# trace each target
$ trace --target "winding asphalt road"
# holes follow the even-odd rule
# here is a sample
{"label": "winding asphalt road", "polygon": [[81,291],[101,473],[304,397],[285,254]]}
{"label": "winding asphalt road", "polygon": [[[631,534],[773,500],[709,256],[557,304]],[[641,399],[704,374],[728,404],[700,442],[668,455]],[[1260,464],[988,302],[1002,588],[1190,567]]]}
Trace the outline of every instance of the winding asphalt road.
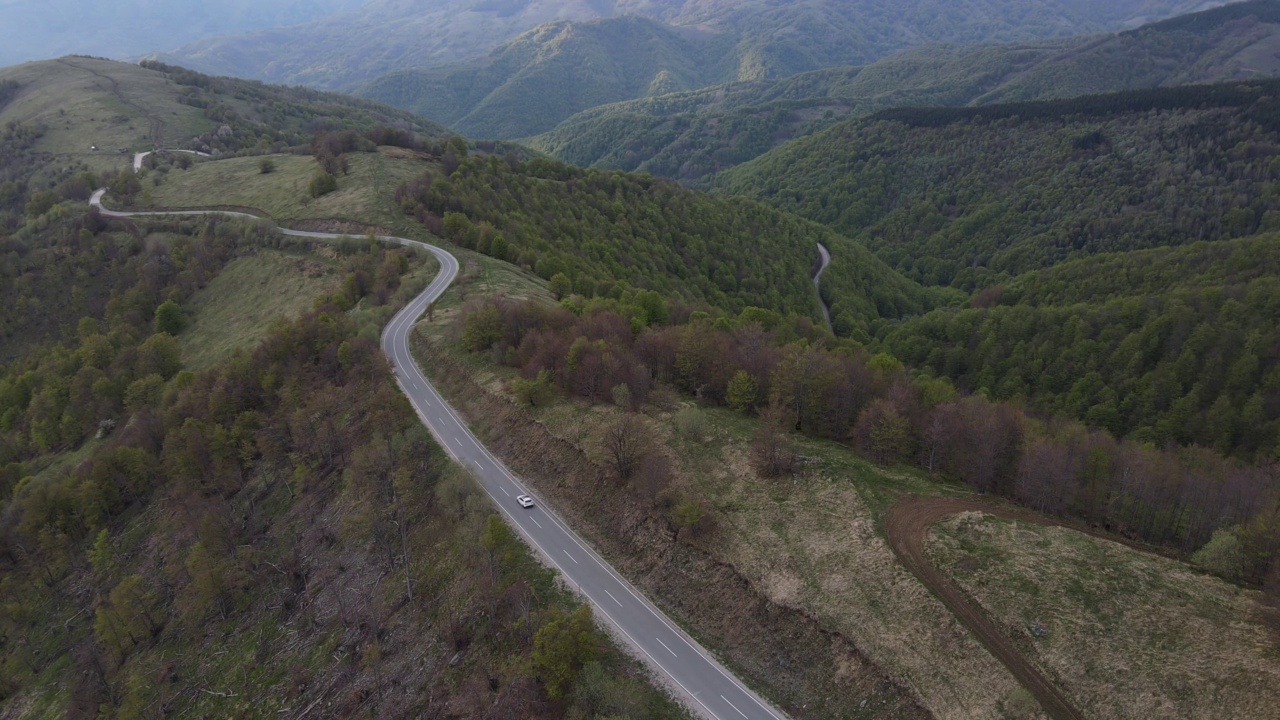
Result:
{"label": "winding asphalt road", "polygon": [[[380,338],[383,352],[392,363],[395,379],[423,422],[454,460],[469,468],[511,525],[594,606],[597,616],[607,620],[649,664],[659,677],[669,679],[682,693],[689,707],[707,720],[782,720],[784,715],[743,684],[711,656],[709,652],[680,629],[594,551],[551,510],[537,501],[532,509],[519,508],[514,498],[521,494],[534,495],[495,455],[485,448],[423,374],[409,351],[413,326],[429,305],[442,295],[460,270],[457,258],[441,248],[413,240],[382,235],[381,241],[426,249],[438,259],[442,269],[426,289],[393,317]],[[154,215],[215,215],[260,219],[244,213],[209,211],[116,212],[101,207],[105,189],[96,191],[89,202],[104,216],[121,218]],[[341,235],[280,229],[284,235],[333,240]]]}
{"label": "winding asphalt road", "polygon": [[817,247],[820,253],[821,263],[820,267],[813,277],[813,283],[818,294],[818,298],[826,326],[830,330],[834,333],[829,309],[826,303],[822,298],[820,292],[820,278],[823,273],[832,260],[829,251],[822,243],[818,243]]}

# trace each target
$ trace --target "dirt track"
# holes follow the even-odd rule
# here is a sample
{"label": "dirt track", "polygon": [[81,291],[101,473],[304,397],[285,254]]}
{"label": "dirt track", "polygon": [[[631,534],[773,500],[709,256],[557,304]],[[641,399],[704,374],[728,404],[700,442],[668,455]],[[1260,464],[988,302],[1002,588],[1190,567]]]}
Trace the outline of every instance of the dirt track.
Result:
{"label": "dirt track", "polygon": [[1061,524],[1027,511],[1002,506],[978,499],[919,496],[908,496],[896,503],[889,511],[886,522],[886,533],[893,552],[904,565],[925,584],[978,639],[1040,703],[1049,716],[1058,720],[1081,720],[1084,716],[1056,686],[1019,652],[1012,642],[1002,634],[983,609],[968,596],[930,561],[926,552],[926,540],[929,529],[935,522],[960,512],[979,511],[1014,520],[1052,526]]}

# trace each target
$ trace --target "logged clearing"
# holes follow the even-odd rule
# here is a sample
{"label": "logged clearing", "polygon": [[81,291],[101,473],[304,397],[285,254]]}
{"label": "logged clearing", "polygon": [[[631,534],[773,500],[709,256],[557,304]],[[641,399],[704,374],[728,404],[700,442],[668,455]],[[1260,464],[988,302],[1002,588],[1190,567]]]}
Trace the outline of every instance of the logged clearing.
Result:
{"label": "logged clearing", "polygon": [[339,276],[331,267],[314,257],[271,251],[260,251],[254,255],[234,260],[211,282],[196,294],[185,308],[192,323],[179,337],[186,368],[196,370],[211,367],[240,349],[253,347],[266,337],[273,322],[298,316],[310,307],[316,298],[336,290]]}
{"label": "logged clearing", "polygon": [[[829,443],[802,441],[800,454],[816,459],[801,478],[777,481],[760,479],[747,461],[753,422],[730,411],[705,409],[706,434],[700,438],[681,435],[675,413],[658,413],[653,416],[663,447],[670,449],[677,472],[678,492],[701,500],[714,514],[717,530],[704,542],[715,555],[747,577],[769,601],[816,618],[824,628],[845,637],[889,676],[911,688],[925,707],[937,718],[1042,718],[1038,705],[1026,702],[1022,688],[922,584],[897,562],[884,538],[874,507],[882,494],[914,491],[931,485],[913,474],[883,475],[849,451]],[[601,419],[589,420],[589,428],[571,417],[575,405],[566,403],[567,414],[552,426],[565,435],[582,437],[582,445],[596,450]]]}
{"label": "logged clearing", "polygon": [[[395,191],[403,183],[437,166],[423,156],[393,148],[384,148],[374,153],[347,153],[350,174],[337,176],[338,190],[316,198],[309,196],[309,186],[320,165],[309,155],[277,155],[233,158],[195,163],[188,169],[171,168],[162,173],[153,171],[142,179],[150,206],[158,208],[181,208],[227,206],[257,210],[282,223],[315,219],[342,219],[376,224],[399,230],[410,220],[395,203]],[[270,173],[261,172],[263,160],[270,160],[274,167]]]}
{"label": "logged clearing", "polygon": [[965,512],[935,524],[928,546],[929,553],[943,570],[986,610],[1024,655],[1060,679],[1068,694],[1089,716],[1115,718],[1280,718],[1280,646],[1259,618],[1256,594],[1187,568],[1185,564],[1067,529],[1003,520],[978,512]]}

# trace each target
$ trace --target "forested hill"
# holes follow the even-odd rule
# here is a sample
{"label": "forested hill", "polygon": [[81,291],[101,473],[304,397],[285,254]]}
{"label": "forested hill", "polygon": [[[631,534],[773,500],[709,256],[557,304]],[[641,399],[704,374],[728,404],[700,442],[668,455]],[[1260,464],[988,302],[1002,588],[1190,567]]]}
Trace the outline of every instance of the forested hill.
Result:
{"label": "forested hill", "polygon": [[697,185],[713,174],[755,157],[791,139],[816,132],[850,117],[902,106],[960,106],[1073,97],[1097,93],[1233,79],[1253,79],[1280,74],[1280,0],[1253,0],[1164,21],[1121,33],[998,45],[934,45],[906,51],[865,66],[828,68],[776,80],[729,83],[689,92],[643,98],[584,110],[530,141],[534,147],[578,165],[641,171]]}
{"label": "forested hill", "polygon": [[860,239],[883,258],[923,284],[972,288],[996,282],[1000,277],[1049,266],[1072,257],[1242,236],[1280,223],[1275,204],[1280,108],[1280,80],[1142,91],[1051,102],[958,109],[908,109],[888,111],[794,142],[723,175],[718,182],[724,191],[759,198]]}
{"label": "forested hill", "polygon": [[434,69],[401,71],[380,78],[358,91],[363,96],[412,110],[475,138],[517,138],[548,130],[575,111],[622,100],[705,86],[730,78],[719,42],[708,37],[681,32],[657,22],[637,17],[588,22],[547,24],[523,34],[480,60]]}
{"label": "forested hill", "polygon": [[12,359],[26,348],[72,333],[74,321],[105,300],[112,287],[101,276],[90,273],[75,281],[76,262],[49,263],[41,251],[48,240],[39,233],[18,233],[24,225],[41,223],[61,202],[84,203],[95,188],[118,181],[142,189],[130,174],[120,174],[131,166],[132,153],[161,147],[199,150],[218,157],[309,148],[317,129],[366,133],[385,127],[437,139],[445,130],[407,112],[360,99],[300,88],[285,88],[226,78],[214,78],[154,63],[145,67],[78,56],[0,69],[0,244],[0,300],[29,310],[0,316],[0,360]]}
{"label": "forested hill", "polygon": [[1000,399],[1022,399],[1041,411],[1062,412],[1143,442],[1200,444],[1246,458],[1274,458],[1280,436],[1280,381],[1274,319],[1280,311],[1273,267],[1280,236],[1280,80],[1134,92],[1067,100],[958,109],[889,110],[793,143],[722,176],[723,189],[749,194],[849,233],[909,276],[927,285],[950,285],[974,292],[969,309],[940,309],[887,330],[883,347],[914,367],[950,377],[962,388]]}
{"label": "forested hill", "polygon": [[821,283],[838,334],[864,337],[884,320],[915,314],[940,303],[946,294],[927,290],[901,276],[862,247],[814,223],[795,218],[753,201],[712,197],[645,176],[582,170],[540,158],[521,163],[475,154],[443,176],[430,172],[400,190],[400,204],[432,230],[467,248],[533,268],[560,294],[613,297],[642,289],[688,302],[710,304],[736,313],[748,307],[818,319],[819,308],[810,279],[819,262],[817,243],[825,244],[835,256]]}

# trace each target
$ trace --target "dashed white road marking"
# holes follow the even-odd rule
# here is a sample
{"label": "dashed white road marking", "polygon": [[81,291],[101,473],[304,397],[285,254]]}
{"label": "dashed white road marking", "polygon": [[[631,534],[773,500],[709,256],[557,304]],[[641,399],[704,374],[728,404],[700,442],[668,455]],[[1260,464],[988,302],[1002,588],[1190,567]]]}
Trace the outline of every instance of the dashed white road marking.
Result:
{"label": "dashed white road marking", "polygon": [[671,653],[673,657],[678,657],[674,651],[668,646],[659,638],[655,638],[661,645]]}
{"label": "dashed white road marking", "polygon": [[616,604],[620,607],[622,607],[622,605],[618,599],[610,593],[607,589],[603,591],[605,591],[607,595],[608,594],[610,598],[614,600]]}
{"label": "dashed white road marking", "polygon": [[749,717],[744,713],[735,705],[725,697],[721,694],[721,698],[740,715],[745,718]]}
{"label": "dashed white road marking", "polygon": [[568,556],[575,564],[579,564],[577,560],[565,550],[564,552],[566,556]]}
{"label": "dashed white road marking", "polygon": [[500,486],[500,488],[509,498],[510,496],[510,494],[505,487]]}
{"label": "dashed white road marking", "polygon": [[534,518],[529,518],[541,529],[544,527]]}

